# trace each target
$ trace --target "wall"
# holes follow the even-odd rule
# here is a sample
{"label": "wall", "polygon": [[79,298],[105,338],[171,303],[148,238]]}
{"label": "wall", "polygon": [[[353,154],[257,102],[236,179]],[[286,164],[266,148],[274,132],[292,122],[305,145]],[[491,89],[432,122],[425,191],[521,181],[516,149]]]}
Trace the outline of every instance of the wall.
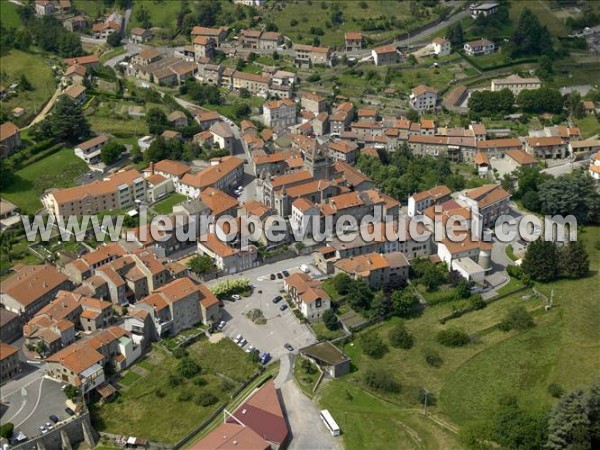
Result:
{"label": "wall", "polygon": [[38,446],[38,448],[44,448],[47,450],[61,450],[65,448],[70,448],[70,445],[84,441],[91,447],[95,446],[97,439],[97,434],[91,425],[89,411],[86,412],[57,427],[52,431],[33,440],[29,440],[24,443],[14,447],[15,450],[29,450]]}

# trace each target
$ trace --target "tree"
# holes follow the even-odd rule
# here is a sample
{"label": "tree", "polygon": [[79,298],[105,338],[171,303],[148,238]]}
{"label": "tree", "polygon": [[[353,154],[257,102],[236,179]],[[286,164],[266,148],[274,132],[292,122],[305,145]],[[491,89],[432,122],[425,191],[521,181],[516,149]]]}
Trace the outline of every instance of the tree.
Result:
{"label": "tree", "polygon": [[434,291],[442,284],[446,281],[447,273],[435,265],[432,264],[427,267],[420,280],[426,287],[428,291]]}
{"label": "tree", "polygon": [[107,165],[110,165],[117,161],[121,157],[122,153],[126,151],[126,147],[122,144],[115,141],[110,141],[101,148],[101,154],[100,156],[103,163]]}
{"label": "tree", "polygon": [[588,274],[590,262],[585,246],[582,241],[570,241],[559,250],[559,271],[561,276],[574,279],[583,277]]}
{"label": "tree", "polygon": [[447,33],[447,39],[451,44],[453,48],[458,49],[463,47],[464,37],[464,33],[461,22],[457,22],[457,23],[449,27]]}
{"label": "tree", "polygon": [[371,305],[371,310],[373,317],[385,317],[390,311],[390,302],[386,295],[382,291],[378,291],[374,296]]}
{"label": "tree", "polygon": [[410,53],[407,59],[407,61],[410,65],[414,66],[418,63],[417,59],[414,54]]}
{"label": "tree", "polygon": [[407,117],[408,120],[412,122],[419,122],[420,117],[418,112],[415,110],[411,108],[408,112],[406,117]]}
{"label": "tree", "polygon": [[559,90],[546,87],[541,87],[543,88],[532,90],[522,90],[517,97],[517,102],[518,104],[524,112],[535,113],[548,112],[558,114],[562,112],[564,104],[562,96]]}
{"label": "tree", "polygon": [[568,110],[571,117],[579,119],[585,117],[585,112],[582,101],[580,93],[574,90],[566,99],[565,104]]}
{"label": "tree", "polygon": [[522,331],[536,326],[532,316],[530,314],[523,305],[519,305],[514,307],[509,310],[500,324],[500,328],[504,331],[508,331],[514,329],[518,331]]}
{"label": "tree", "polygon": [[132,145],[132,147],[130,153],[132,161],[132,162],[136,163],[142,161],[143,157],[140,147],[137,143],[137,142]]}
{"label": "tree", "polygon": [[81,106],[68,96],[64,95],[59,97],[55,104],[51,114],[47,119],[50,126],[50,131],[56,138],[73,143],[80,141],[83,138],[88,136],[90,132],[90,128],[86,118],[83,114]]}
{"label": "tree", "polygon": [[542,450],[546,433],[546,418],[544,413],[534,415],[523,410],[518,403],[516,396],[510,395],[500,399],[498,408],[494,413],[491,428],[491,437],[493,441],[499,443],[501,448],[508,448],[518,450]]}
{"label": "tree", "polygon": [[188,357],[183,357],[180,361],[177,366],[177,371],[181,376],[189,379],[201,373],[201,368],[195,361]]}
{"label": "tree", "polygon": [[189,269],[193,272],[198,275],[202,275],[209,272],[214,268],[214,264],[213,259],[206,255],[197,255],[190,259],[187,264]]}
{"label": "tree", "polygon": [[235,117],[235,118],[240,119],[248,117],[251,113],[251,109],[249,105],[245,103],[236,103],[233,109],[233,113]]}
{"label": "tree", "polygon": [[360,338],[360,343],[361,347],[365,354],[369,356],[374,359],[380,359],[389,351],[386,345],[379,335],[372,332],[364,334]]}
{"label": "tree", "polygon": [[373,292],[365,281],[361,279],[356,280],[351,280],[350,287],[346,297],[348,304],[354,309],[358,311],[364,311],[369,310],[373,297]]}
{"label": "tree", "polygon": [[168,127],[168,123],[166,115],[162,109],[156,107],[152,107],[147,113],[145,119],[149,129],[149,133],[155,135],[159,135],[163,133]]}
{"label": "tree", "polygon": [[324,313],[322,317],[324,323],[327,329],[332,331],[337,329],[338,327],[338,320],[333,310],[329,309],[324,312]]}
{"label": "tree", "polygon": [[385,369],[382,368],[368,367],[363,377],[363,381],[368,387],[385,392],[396,393],[401,390],[401,386],[394,376]]}
{"label": "tree", "polygon": [[547,28],[541,25],[538,18],[526,7],[519,17],[519,21],[511,38],[511,56],[516,57],[538,55],[546,55],[553,56],[552,38]]}
{"label": "tree", "polygon": [[143,5],[140,5],[139,9],[137,11],[136,16],[136,20],[141,23],[140,24],[143,28],[148,29],[152,27],[152,25],[150,13],[147,8]]}
{"label": "tree", "polygon": [[452,347],[459,347],[464,346],[470,343],[470,338],[468,334],[462,330],[455,328],[448,328],[438,332],[436,339],[439,343],[445,346]]}
{"label": "tree", "polygon": [[19,89],[26,91],[30,91],[33,90],[33,86],[26,76],[25,74],[22,74],[19,79]]}
{"label": "tree", "polygon": [[343,295],[347,294],[352,280],[346,273],[340,272],[334,276],[331,280],[332,280],[332,285],[335,290],[338,294]]}
{"label": "tree", "polygon": [[388,338],[392,347],[404,349],[408,350],[412,347],[414,343],[414,339],[412,335],[408,332],[404,323],[400,322],[390,329],[388,333]]}
{"label": "tree", "polygon": [[12,423],[8,422],[3,424],[0,427],[0,437],[7,439],[11,438],[14,432],[14,424]]}
{"label": "tree", "polygon": [[120,46],[122,41],[122,35],[120,32],[117,32],[113,33],[108,36],[106,41],[109,46],[114,48]]}
{"label": "tree", "polygon": [[79,389],[74,386],[69,384],[64,388],[64,392],[66,397],[71,400],[73,400],[79,396]]}
{"label": "tree", "polygon": [[521,265],[522,270],[531,277],[531,279],[536,281],[547,282],[555,280],[558,276],[559,272],[559,267],[558,252],[555,243],[539,238],[529,244],[525,256]]}
{"label": "tree", "polygon": [[471,293],[471,286],[469,282],[465,279],[461,277],[457,284],[455,288],[456,291],[455,295],[457,300],[458,299],[464,299],[470,297]]}
{"label": "tree", "polygon": [[265,29],[269,32],[278,32],[279,30],[276,24],[272,22],[268,22],[270,23],[267,23]]}
{"label": "tree", "polygon": [[392,294],[392,308],[395,315],[406,318],[410,317],[415,314],[415,312],[420,303],[419,299],[413,290],[409,286],[401,291],[394,291]]}

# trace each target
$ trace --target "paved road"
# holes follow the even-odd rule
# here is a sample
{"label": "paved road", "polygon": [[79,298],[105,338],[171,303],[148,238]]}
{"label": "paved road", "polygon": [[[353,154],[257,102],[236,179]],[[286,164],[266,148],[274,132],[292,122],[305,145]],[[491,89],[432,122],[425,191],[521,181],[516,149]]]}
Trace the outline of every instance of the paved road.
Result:
{"label": "paved road", "polygon": [[542,172],[549,174],[555,177],[558,177],[562,175],[568,174],[575,170],[579,168],[587,167],[589,164],[589,160],[578,161],[573,163],[569,162],[542,170]]}

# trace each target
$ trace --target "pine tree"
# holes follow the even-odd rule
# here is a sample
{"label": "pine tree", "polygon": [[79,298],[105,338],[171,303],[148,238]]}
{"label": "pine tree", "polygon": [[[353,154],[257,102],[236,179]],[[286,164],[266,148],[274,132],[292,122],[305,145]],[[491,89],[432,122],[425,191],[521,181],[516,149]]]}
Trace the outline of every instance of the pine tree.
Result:
{"label": "pine tree", "polygon": [[555,243],[539,238],[529,244],[528,248],[521,267],[533,280],[538,281],[547,282],[557,279],[559,272],[559,255]]}
{"label": "pine tree", "polygon": [[83,114],[81,106],[77,104],[74,100],[67,96],[63,95],[58,100],[53,108],[51,116],[48,118],[53,135],[62,140],[66,140],[70,142],[78,142],[81,138],[89,136],[90,128],[86,118]]}
{"label": "pine tree", "polygon": [[548,436],[546,447],[551,450],[561,450],[566,448],[577,449],[591,449],[591,425],[589,416],[588,399],[584,390],[580,388],[562,397],[550,415],[548,426]]}
{"label": "pine tree", "polygon": [[571,241],[560,250],[560,275],[569,278],[580,278],[586,275],[589,270],[589,257],[584,245],[581,241]]}

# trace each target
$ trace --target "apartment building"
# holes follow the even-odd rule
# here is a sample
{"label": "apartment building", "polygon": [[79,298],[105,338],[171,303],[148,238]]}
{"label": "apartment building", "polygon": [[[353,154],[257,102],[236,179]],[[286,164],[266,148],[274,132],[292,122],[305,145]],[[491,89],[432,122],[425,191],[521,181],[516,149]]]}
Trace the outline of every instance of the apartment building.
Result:
{"label": "apartment building", "polygon": [[294,61],[297,66],[307,68],[317,64],[330,65],[332,56],[332,50],[328,47],[318,47],[306,45],[295,44],[294,46],[295,54]]}
{"label": "apartment building", "polygon": [[513,93],[515,97],[523,90],[531,90],[540,89],[542,85],[541,80],[537,77],[523,78],[518,75],[514,74],[505,78],[499,79],[493,79],[491,82],[491,91],[499,91],[503,89],[509,89]]}
{"label": "apartment building", "polygon": [[196,36],[192,41],[194,52],[194,57],[197,62],[203,58],[213,58],[216,45],[216,41],[212,37],[200,36]]}
{"label": "apartment building", "polygon": [[488,184],[474,189],[468,190],[458,196],[457,200],[470,208],[473,219],[476,219],[473,215],[476,209],[481,226],[481,231],[486,228],[493,228],[496,220],[502,215],[508,214],[511,195],[499,185],[495,184]]}
{"label": "apartment building", "polygon": [[321,282],[317,280],[313,280],[308,274],[302,273],[294,273],[283,280],[284,290],[296,304],[304,317],[311,322],[320,321],[325,311],[331,309],[331,301],[329,295],[322,289]]}
{"label": "apartment building", "polygon": [[331,134],[341,135],[345,131],[349,128],[354,116],[355,111],[354,106],[351,102],[345,102],[337,106],[330,117],[330,128]]}
{"label": "apartment building", "polygon": [[136,200],[147,201],[146,182],[141,173],[134,169],[127,169],[115,173],[102,180],[83,185],[70,188],[49,190],[42,197],[42,203],[46,209],[57,217],[80,216],[86,214],[96,214],[103,211],[135,207]]}
{"label": "apartment building", "polygon": [[191,198],[197,198],[201,191],[208,187],[213,187],[227,193],[232,191],[240,185],[243,178],[243,170],[244,160],[234,156],[228,156],[211,161],[210,166],[203,169],[198,172],[185,174],[176,187],[177,192],[185,195]]}
{"label": "apartment building", "polygon": [[275,100],[267,102],[263,105],[263,121],[265,125],[271,128],[278,127],[282,127],[284,128],[295,125],[297,120],[296,107],[296,103],[290,99],[283,99],[281,100]]}
{"label": "apartment building", "polygon": [[393,252],[384,254],[376,253],[370,253],[338,260],[334,265],[335,269],[335,273],[345,273],[353,279],[362,279],[373,289],[380,289],[386,286],[398,286],[406,283],[409,275],[409,263],[405,255],[400,252]]}
{"label": "apartment building", "polygon": [[253,94],[261,96],[265,96],[269,93],[270,81],[269,77],[261,75],[235,71],[232,77],[232,87],[236,90],[246,89]]}
{"label": "apartment building", "polygon": [[3,342],[0,342],[0,383],[3,383],[11,379],[21,371],[19,355],[19,352],[17,348]]}
{"label": "apartment building", "polygon": [[452,191],[445,185],[440,185],[431,189],[411,195],[408,199],[408,210],[407,212],[409,217],[414,217],[415,215],[422,214],[424,210],[433,205],[440,204],[450,199]]}
{"label": "apartment building", "polygon": [[496,48],[495,44],[487,39],[480,39],[465,43],[463,46],[465,53],[470,56],[474,56],[487,55],[495,52]]}
{"label": "apartment building", "polygon": [[412,108],[420,112],[428,110],[435,109],[437,104],[438,97],[437,90],[429,86],[421,85],[412,89],[409,99],[410,105]]}
{"label": "apartment building", "polygon": [[231,274],[250,269],[259,265],[258,254],[255,248],[251,246],[246,250],[242,250],[236,249],[219,239],[215,233],[209,233],[199,239],[197,246],[200,254],[208,256],[213,259],[216,267],[225,274]]}

